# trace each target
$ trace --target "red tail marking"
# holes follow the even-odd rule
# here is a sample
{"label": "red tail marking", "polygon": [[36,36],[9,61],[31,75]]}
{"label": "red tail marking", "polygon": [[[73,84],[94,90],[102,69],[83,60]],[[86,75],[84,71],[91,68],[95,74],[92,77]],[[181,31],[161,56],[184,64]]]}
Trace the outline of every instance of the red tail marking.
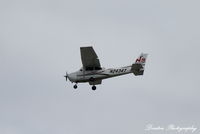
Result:
{"label": "red tail marking", "polygon": [[140,58],[136,59],[136,63],[140,62],[143,63],[144,63],[146,59],[143,57],[138,57]]}

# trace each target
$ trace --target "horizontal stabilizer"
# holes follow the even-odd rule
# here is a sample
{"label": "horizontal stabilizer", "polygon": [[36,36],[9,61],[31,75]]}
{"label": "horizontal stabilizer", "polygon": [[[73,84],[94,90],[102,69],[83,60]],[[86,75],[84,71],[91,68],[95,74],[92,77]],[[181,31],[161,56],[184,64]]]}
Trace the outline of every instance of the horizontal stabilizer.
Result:
{"label": "horizontal stabilizer", "polygon": [[132,64],[132,68],[131,69],[135,76],[136,74],[136,76],[139,75],[143,75],[144,71],[143,66],[140,64]]}

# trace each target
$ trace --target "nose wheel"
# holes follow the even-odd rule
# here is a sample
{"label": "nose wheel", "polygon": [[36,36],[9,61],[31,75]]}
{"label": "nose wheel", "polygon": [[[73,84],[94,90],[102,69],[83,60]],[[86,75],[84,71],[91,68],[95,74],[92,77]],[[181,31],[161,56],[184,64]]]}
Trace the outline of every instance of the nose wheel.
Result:
{"label": "nose wheel", "polygon": [[96,86],[94,84],[92,87],[92,90],[96,90]]}
{"label": "nose wheel", "polygon": [[78,89],[76,88],[78,87],[76,83],[73,87],[74,89]]}

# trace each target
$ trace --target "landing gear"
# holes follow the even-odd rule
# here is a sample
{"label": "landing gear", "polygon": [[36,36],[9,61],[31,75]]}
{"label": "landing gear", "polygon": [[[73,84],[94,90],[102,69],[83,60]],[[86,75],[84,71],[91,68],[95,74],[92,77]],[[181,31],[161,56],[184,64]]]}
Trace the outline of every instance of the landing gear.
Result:
{"label": "landing gear", "polygon": [[76,83],[73,87],[74,89],[78,89],[76,88],[78,87]]}
{"label": "landing gear", "polygon": [[96,86],[94,84],[92,87],[92,90],[96,90]]}
{"label": "landing gear", "polygon": [[[96,86],[94,84],[92,87],[92,90],[96,90]],[[75,89],[79,88],[78,87],[76,83],[73,87]]]}

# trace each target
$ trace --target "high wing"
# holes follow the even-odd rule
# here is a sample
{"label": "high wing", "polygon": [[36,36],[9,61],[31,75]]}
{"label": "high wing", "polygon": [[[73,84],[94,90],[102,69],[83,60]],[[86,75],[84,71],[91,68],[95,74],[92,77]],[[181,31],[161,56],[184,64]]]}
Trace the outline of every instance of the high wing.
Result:
{"label": "high wing", "polygon": [[100,62],[97,55],[94,50],[93,47],[89,46],[91,47],[80,47],[81,57],[82,62],[83,66],[84,69],[87,70],[100,70],[101,68]]}

